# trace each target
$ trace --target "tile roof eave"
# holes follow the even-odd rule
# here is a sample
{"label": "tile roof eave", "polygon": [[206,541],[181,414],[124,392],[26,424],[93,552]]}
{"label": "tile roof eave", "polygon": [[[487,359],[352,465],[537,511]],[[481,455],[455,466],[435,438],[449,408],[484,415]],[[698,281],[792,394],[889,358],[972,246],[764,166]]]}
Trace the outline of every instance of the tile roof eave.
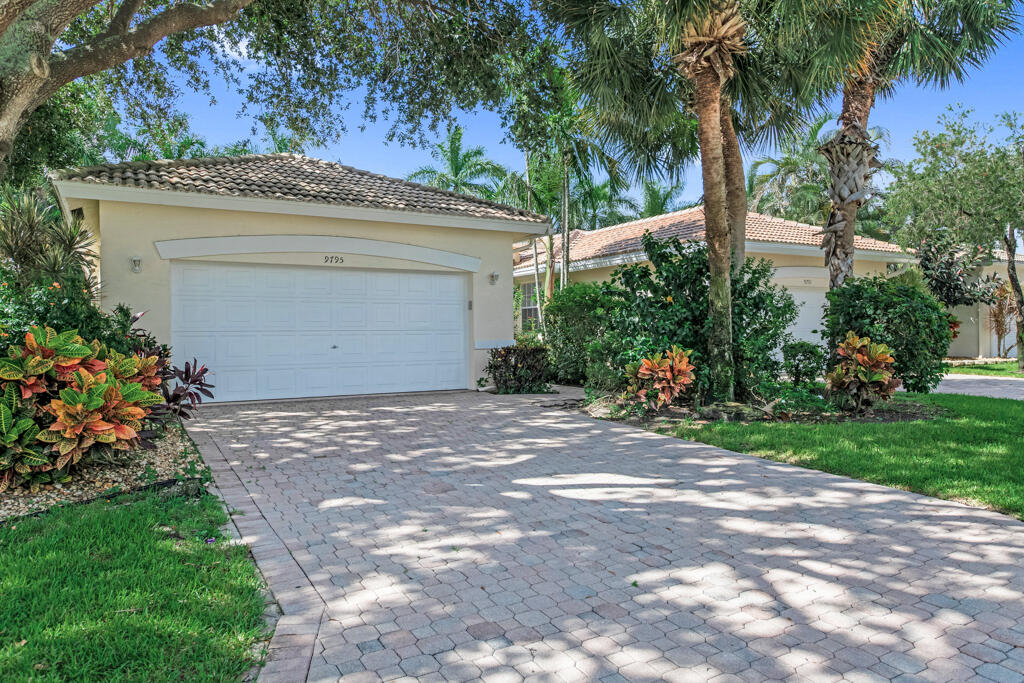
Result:
{"label": "tile roof eave", "polygon": [[[478,216],[462,212],[391,207],[365,206],[347,203],[343,204],[309,199],[286,197],[261,197],[235,193],[203,192],[175,189],[142,187],[138,185],[118,184],[101,182],[94,179],[78,178],[59,179],[50,178],[57,191],[61,202],[65,201],[65,193],[60,192],[61,188],[71,188],[75,186],[93,186],[112,193],[122,192],[133,193],[137,192],[154,193],[183,199],[172,204],[184,205],[189,198],[202,203],[237,200],[241,202],[270,203],[316,207],[327,213],[333,210],[339,213],[354,212],[367,212],[385,215],[393,213],[411,216],[419,216],[437,219],[448,217],[478,221],[485,223],[492,221],[521,231],[525,234],[532,236],[547,234],[551,226],[550,221],[524,218]],[[93,192],[86,196],[71,193],[66,196],[89,199],[95,198],[98,193]],[[331,215],[314,211],[308,215]],[[160,203],[139,201],[133,203]]]}

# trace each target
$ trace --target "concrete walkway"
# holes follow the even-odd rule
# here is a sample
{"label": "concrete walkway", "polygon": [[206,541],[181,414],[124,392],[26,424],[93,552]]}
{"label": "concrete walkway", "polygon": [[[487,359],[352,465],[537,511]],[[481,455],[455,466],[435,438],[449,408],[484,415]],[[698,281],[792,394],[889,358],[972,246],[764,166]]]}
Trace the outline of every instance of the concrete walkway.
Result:
{"label": "concrete walkway", "polygon": [[544,399],[453,393],[208,407],[190,428],[283,610],[261,681],[407,680],[682,681],[844,680],[1024,681],[1024,524],[999,514],[733,453],[547,407]]}
{"label": "concrete walkway", "polygon": [[979,396],[1024,400],[1024,378],[1002,377],[993,377],[964,374],[947,374],[934,391],[943,393],[965,394]]}

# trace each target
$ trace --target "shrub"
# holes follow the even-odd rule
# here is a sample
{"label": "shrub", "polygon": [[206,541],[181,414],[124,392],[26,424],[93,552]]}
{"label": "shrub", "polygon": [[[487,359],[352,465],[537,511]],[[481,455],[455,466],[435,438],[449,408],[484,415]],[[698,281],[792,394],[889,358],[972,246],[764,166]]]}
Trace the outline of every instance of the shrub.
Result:
{"label": "shrub", "polygon": [[690,362],[690,351],[674,346],[667,351],[650,357],[641,359],[639,363],[628,365],[626,371],[629,383],[621,399],[623,404],[637,408],[644,412],[648,409],[656,410],[673,403],[694,380],[693,373],[694,366]]}
{"label": "shrub", "polygon": [[549,346],[552,369],[557,382],[574,384],[582,383],[586,377],[588,358],[588,346],[602,337],[611,311],[618,305],[619,300],[605,291],[601,285],[594,283],[575,283],[557,291],[544,309],[545,321],[545,340]]}
{"label": "shrub", "polygon": [[0,267],[0,355],[6,355],[7,348],[18,343],[33,326],[44,326],[62,330],[75,329],[84,339],[96,339],[110,348],[126,353],[139,350],[138,341],[129,336],[133,315],[125,306],[119,306],[113,315],[103,312],[96,304],[85,281],[46,282],[19,284],[13,273]]}
{"label": "shrub", "polygon": [[889,400],[900,384],[900,380],[894,377],[895,360],[892,355],[892,351],[886,344],[874,342],[868,337],[859,337],[851,330],[837,349],[838,360],[834,368],[826,377],[829,390],[838,403],[857,412],[861,412],[876,400]]}
{"label": "shrub", "polygon": [[[642,264],[622,267],[614,273],[613,280],[617,288],[610,292],[622,302],[612,312],[609,322],[611,342],[594,350],[606,353],[602,360],[622,372],[625,363],[676,343],[693,350],[693,359],[697,367],[695,383],[698,395],[704,393],[709,385],[708,369],[701,363],[708,355],[710,324],[708,309],[709,275],[706,245],[696,242],[684,243],[675,238],[659,242],[648,233],[643,236],[642,243],[652,267]],[[788,335],[788,328],[796,318],[797,306],[788,291],[772,282],[774,267],[767,260],[748,258],[733,282],[732,304],[733,342],[732,354],[736,369],[736,393],[738,399],[747,399],[764,382],[777,382],[781,371],[780,350]],[[634,342],[640,345],[630,349],[629,344]]]}
{"label": "shrub", "polygon": [[910,391],[928,392],[938,384],[943,374],[943,361],[952,338],[947,314],[935,298],[914,286],[877,276],[869,278],[852,278],[827,294],[829,304],[824,317],[828,338],[834,348],[850,330],[859,336],[865,336],[891,347],[896,360],[895,374]]}
{"label": "shrub", "polygon": [[71,468],[92,452],[129,449],[140,445],[143,422],[151,413],[151,407],[164,401],[160,395],[144,387],[154,385],[153,369],[159,367],[159,359],[145,355],[127,356],[108,349],[96,340],[88,344],[73,330],[58,333],[47,327],[33,327],[26,333],[23,346],[10,346],[7,359],[0,360],[0,390],[3,396],[0,411],[0,430],[3,436],[3,449],[0,453],[0,492],[23,482],[34,489],[45,483],[69,481]]}
{"label": "shrub", "polygon": [[823,373],[825,369],[825,351],[819,346],[811,342],[803,341],[793,341],[782,346],[783,360],[783,369],[794,386],[798,387],[810,384],[817,380]]}
{"label": "shrub", "polygon": [[543,345],[520,342],[515,345],[492,349],[485,371],[494,383],[499,393],[506,394],[531,393],[545,393],[549,391],[547,380],[549,369],[547,348]]}

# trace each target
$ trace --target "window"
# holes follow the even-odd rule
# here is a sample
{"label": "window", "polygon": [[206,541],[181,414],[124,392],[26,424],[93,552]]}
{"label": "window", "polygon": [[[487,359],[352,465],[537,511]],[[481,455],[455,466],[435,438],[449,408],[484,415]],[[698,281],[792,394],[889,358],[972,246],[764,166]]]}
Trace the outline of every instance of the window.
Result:
{"label": "window", "polygon": [[539,316],[539,309],[536,288],[533,283],[525,283],[519,286],[522,294],[521,313],[521,325],[524,330],[536,328]]}

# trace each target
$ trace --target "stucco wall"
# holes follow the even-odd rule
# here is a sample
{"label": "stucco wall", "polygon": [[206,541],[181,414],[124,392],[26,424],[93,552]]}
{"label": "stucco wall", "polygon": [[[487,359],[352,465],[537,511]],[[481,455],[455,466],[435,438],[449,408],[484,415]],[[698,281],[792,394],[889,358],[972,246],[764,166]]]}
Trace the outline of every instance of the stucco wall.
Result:
{"label": "stucco wall", "polygon": [[[509,232],[410,225],[382,222],[100,201],[96,212],[88,211],[86,217],[103,242],[100,252],[102,306],[108,310],[123,302],[136,311],[147,310],[146,325],[159,339],[170,340],[170,261],[161,258],[154,244],[158,241],[187,238],[248,235],[324,235],[352,237],[415,245],[480,258],[480,271],[469,274],[472,309],[469,313],[469,338],[472,380],[481,375],[488,351],[480,347],[513,339],[511,253],[513,240],[522,235]],[[401,259],[345,254],[344,266],[323,264],[323,253],[265,253],[257,254],[205,256],[200,260],[300,265],[339,268],[381,268],[397,270],[427,270],[453,272],[452,268]],[[130,258],[142,257],[141,273],[131,273]],[[490,284],[490,273],[500,274],[496,284]]]}

